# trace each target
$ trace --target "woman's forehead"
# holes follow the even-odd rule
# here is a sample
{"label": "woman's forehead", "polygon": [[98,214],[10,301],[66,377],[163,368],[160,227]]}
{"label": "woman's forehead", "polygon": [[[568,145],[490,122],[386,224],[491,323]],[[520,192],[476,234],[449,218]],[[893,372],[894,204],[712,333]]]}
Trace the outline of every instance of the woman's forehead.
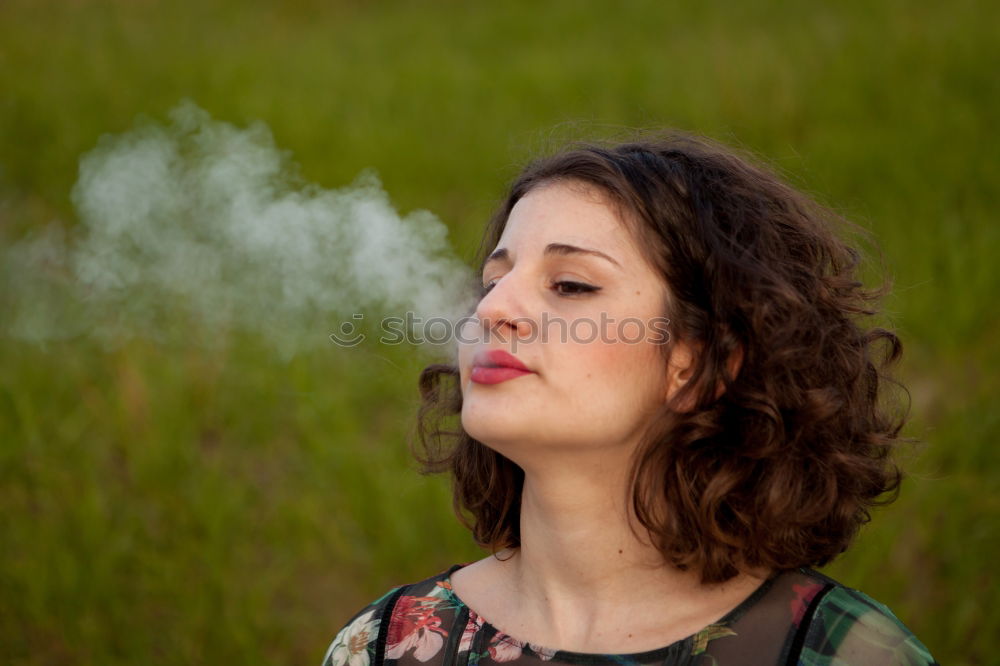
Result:
{"label": "woman's forehead", "polygon": [[513,252],[520,245],[541,247],[553,242],[563,243],[628,254],[638,251],[630,231],[621,219],[616,206],[612,205],[607,196],[594,187],[575,182],[555,182],[536,187],[519,200],[513,208],[495,249],[505,248]]}

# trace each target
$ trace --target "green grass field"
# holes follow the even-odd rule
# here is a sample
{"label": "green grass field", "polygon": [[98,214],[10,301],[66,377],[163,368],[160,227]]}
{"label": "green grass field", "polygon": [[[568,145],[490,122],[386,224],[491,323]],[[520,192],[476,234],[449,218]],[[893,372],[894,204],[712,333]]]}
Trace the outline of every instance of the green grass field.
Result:
{"label": "green grass field", "polygon": [[[761,154],[796,183],[874,233],[896,286],[885,310],[906,345],[900,373],[914,399],[907,434],[923,441],[907,462],[910,474],[898,503],[879,511],[854,548],[829,568],[831,574],[887,603],[945,664],[991,664],[1000,625],[993,558],[1000,552],[1000,404],[1000,312],[995,305],[1000,286],[1000,175],[995,124],[1000,115],[1000,8],[989,2],[698,3],[348,2],[6,0],[0,3],[0,236],[7,244],[51,222],[71,229],[78,221],[69,199],[79,160],[104,134],[126,131],[140,114],[161,120],[184,97],[237,126],[263,120],[309,181],[339,188],[367,167],[377,170],[399,210],[429,209],[446,221],[457,253],[470,260],[489,210],[523,159],[564,139],[660,125],[698,132]],[[339,626],[359,607],[395,583],[415,580],[480,554],[451,516],[447,483],[417,475],[405,446],[417,399],[415,378],[425,359],[408,347],[323,348],[288,359],[280,357],[250,331],[218,331],[221,344],[160,344],[139,338],[111,347],[77,338],[40,347],[0,338],[0,662],[7,664],[317,663]]]}

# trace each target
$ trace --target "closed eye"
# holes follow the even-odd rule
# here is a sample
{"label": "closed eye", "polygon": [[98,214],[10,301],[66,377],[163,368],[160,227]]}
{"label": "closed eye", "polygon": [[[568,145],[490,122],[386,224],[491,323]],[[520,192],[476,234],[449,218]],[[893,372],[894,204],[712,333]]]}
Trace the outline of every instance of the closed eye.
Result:
{"label": "closed eye", "polygon": [[[602,288],[595,286],[580,282],[572,281],[557,281],[552,284],[552,288],[559,294],[565,296],[574,296],[589,293],[593,293],[598,291]],[[491,291],[496,284],[498,280],[494,279],[489,281],[480,287],[480,299]]]}
{"label": "closed eye", "polygon": [[570,296],[596,292],[600,290],[600,287],[595,286],[584,283],[572,281],[558,281],[553,283],[553,287],[559,295]]}

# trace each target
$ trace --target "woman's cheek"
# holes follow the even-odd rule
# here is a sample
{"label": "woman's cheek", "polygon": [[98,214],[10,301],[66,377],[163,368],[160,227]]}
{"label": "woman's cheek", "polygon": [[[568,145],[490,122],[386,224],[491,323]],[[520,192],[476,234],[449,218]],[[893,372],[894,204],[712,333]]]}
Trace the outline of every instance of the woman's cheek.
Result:
{"label": "woman's cheek", "polygon": [[628,377],[629,372],[632,362],[627,350],[621,349],[621,345],[599,341],[579,343],[576,349],[577,367],[584,371],[582,378],[591,383],[610,384],[609,388],[620,388],[622,380]]}

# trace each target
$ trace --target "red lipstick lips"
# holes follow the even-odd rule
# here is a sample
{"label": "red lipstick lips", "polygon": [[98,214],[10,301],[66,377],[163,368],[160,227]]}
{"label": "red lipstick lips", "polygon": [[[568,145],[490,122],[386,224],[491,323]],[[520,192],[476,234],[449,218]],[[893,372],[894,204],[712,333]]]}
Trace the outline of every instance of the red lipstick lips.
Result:
{"label": "red lipstick lips", "polygon": [[530,369],[510,354],[501,350],[492,350],[477,353],[474,358],[470,377],[471,381],[482,384],[495,384],[533,373]]}

